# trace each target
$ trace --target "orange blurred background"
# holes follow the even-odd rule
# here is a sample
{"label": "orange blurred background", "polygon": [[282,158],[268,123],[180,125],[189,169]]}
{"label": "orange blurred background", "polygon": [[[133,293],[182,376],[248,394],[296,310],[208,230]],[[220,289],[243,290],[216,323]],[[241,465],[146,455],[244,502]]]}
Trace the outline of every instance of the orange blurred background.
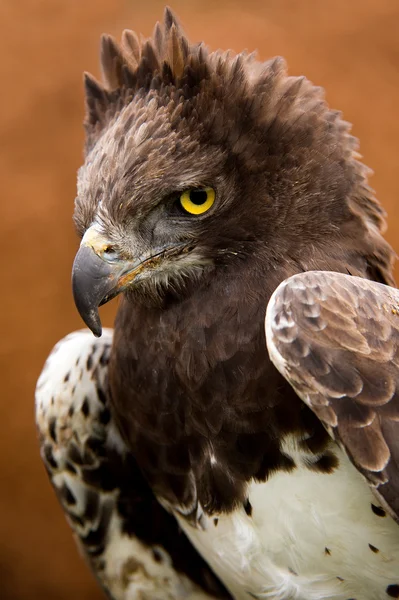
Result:
{"label": "orange blurred background", "polygon": [[[50,347],[63,335],[82,326],[70,296],[70,268],[77,245],[71,221],[75,191],[75,173],[82,160],[83,132],[82,70],[99,74],[97,55],[99,35],[105,31],[118,36],[125,26],[149,35],[156,20],[162,18],[162,0],[0,0],[0,57],[2,89],[0,99],[0,157],[2,251],[0,352],[2,390],[0,406],[0,596],[1,600],[100,599],[101,595],[76,550],[71,535],[40,462],[34,424],[33,401],[35,382]],[[312,81],[326,88],[329,105],[343,110],[345,118],[354,123],[354,132],[361,140],[361,149],[365,162],[376,171],[371,183],[389,214],[388,240],[399,250],[399,60],[399,1],[395,0],[175,0],[171,2],[192,41],[205,40],[211,48],[258,49],[261,59],[278,54],[286,56],[291,74],[308,76]],[[104,324],[111,324],[115,304],[103,310]]]}

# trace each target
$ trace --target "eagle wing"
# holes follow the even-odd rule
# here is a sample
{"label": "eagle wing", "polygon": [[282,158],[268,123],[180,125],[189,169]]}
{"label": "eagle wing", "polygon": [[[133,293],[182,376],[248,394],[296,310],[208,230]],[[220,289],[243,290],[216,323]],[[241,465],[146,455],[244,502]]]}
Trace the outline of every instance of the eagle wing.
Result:
{"label": "eagle wing", "polygon": [[293,387],[298,395],[314,412],[334,439],[343,447],[353,463],[371,485],[379,499],[394,517],[399,522],[399,290],[365,279],[333,272],[312,271],[293,276],[283,282],[275,291],[267,307],[266,320],[266,336],[268,349],[272,362]]}
{"label": "eagle wing", "polygon": [[50,354],[37,384],[36,397],[36,417],[42,457],[50,479],[80,547],[88,562],[107,595],[115,600],[206,600],[229,597],[222,585],[179,528],[175,518],[160,505],[142,475],[132,455],[128,453],[111,417],[107,381],[107,370],[113,331],[105,330],[101,340],[96,340],[89,331],[75,332],[61,341]]}

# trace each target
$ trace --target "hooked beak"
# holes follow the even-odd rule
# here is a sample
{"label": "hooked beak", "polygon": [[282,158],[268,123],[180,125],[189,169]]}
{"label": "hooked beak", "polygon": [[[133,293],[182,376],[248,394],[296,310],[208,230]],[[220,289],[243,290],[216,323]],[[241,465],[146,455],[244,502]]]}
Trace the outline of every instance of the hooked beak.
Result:
{"label": "hooked beak", "polygon": [[157,266],[165,256],[176,253],[176,249],[181,249],[180,245],[162,249],[149,256],[141,256],[136,259],[130,260],[121,258],[113,249],[109,241],[92,226],[86,231],[74,261],[72,272],[72,286],[74,301],[80,316],[96,337],[101,337],[102,329],[98,308],[109,301],[123,291],[144,271]]}

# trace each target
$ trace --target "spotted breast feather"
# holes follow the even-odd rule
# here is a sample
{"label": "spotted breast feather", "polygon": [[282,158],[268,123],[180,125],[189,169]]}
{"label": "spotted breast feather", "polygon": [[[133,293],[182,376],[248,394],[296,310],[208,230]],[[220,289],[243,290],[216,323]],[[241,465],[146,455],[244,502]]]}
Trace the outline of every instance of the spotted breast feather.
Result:
{"label": "spotted breast feather", "polygon": [[116,429],[110,412],[107,370],[113,332],[105,329],[102,340],[95,340],[89,331],[74,332],[58,343],[48,358],[37,385],[36,396],[36,417],[43,460],[53,486],[82,552],[100,584],[109,597],[119,600],[208,600],[230,597],[206,563],[196,552],[179,527],[173,516],[167,513],[157,501]]}

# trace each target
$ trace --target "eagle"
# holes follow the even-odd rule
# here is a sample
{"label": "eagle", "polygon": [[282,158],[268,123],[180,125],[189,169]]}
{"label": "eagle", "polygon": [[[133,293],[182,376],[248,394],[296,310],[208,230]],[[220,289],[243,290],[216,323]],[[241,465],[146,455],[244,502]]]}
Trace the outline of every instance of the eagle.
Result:
{"label": "eagle", "polygon": [[[81,240],[71,273],[75,304],[88,329],[70,334],[56,345],[43,368],[36,389],[36,417],[42,457],[52,484],[82,552],[106,595],[115,600],[323,600],[385,600],[399,597],[399,295],[392,276],[394,252],[383,238],[385,214],[368,183],[368,169],[362,164],[348,123],[326,105],[322,91],[304,78],[288,76],[282,58],[259,62],[254,54],[208,50],[204,43],[190,44],[170,8],[148,40],[126,29],[119,44],[110,35],[101,38],[102,83],[86,74],[85,162],[79,171],[74,221]],[[102,330],[98,307],[120,295],[114,330]]]}

